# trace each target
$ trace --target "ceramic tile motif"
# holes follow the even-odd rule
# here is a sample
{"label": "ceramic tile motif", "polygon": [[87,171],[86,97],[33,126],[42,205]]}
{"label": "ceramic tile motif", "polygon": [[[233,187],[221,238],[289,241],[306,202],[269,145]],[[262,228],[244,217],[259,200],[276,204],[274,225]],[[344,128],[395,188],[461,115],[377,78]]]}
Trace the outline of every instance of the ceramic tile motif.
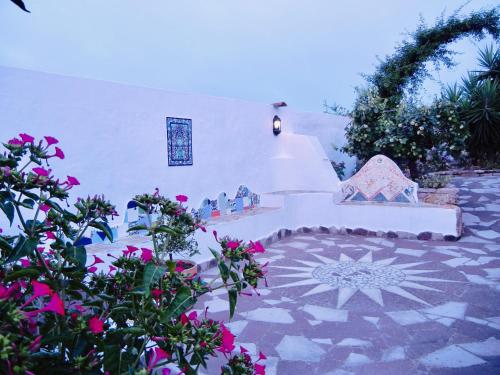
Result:
{"label": "ceramic tile motif", "polygon": [[228,198],[227,193],[223,192],[218,195],[217,199],[213,199],[205,198],[202,202],[201,206],[198,210],[192,209],[192,215],[202,220],[206,220],[220,216],[223,216],[241,212],[259,207],[260,203],[260,195],[253,193],[249,188],[244,185],[240,185],[233,199]]}
{"label": "ceramic tile motif", "polygon": [[192,139],[192,120],[190,119],[175,118],[167,117],[167,133],[168,155],[168,166],[188,166],[193,164]]}
{"label": "ceramic tile motif", "polygon": [[376,155],[369,160],[356,174],[349,179],[343,182],[341,186],[344,197],[344,201],[360,201],[383,202],[414,203],[418,202],[417,192],[418,188],[418,184],[405,177],[397,165],[390,159],[383,155]]}

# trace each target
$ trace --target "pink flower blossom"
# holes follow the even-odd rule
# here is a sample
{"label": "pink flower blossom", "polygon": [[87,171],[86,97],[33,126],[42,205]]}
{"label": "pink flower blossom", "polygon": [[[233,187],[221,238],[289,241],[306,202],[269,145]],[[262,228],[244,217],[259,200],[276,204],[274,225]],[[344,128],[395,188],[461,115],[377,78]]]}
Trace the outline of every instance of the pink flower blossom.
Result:
{"label": "pink flower blossom", "polygon": [[154,347],[156,348],[150,350],[149,353],[149,359],[147,367],[149,371],[153,370],[157,365],[159,363],[164,360],[168,359],[172,356],[166,352],[162,349],[158,347]]}
{"label": "pink flower blossom", "polygon": [[234,250],[238,248],[240,244],[240,241],[228,241],[226,244],[226,245],[229,249]]}
{"label": "pink flower blossom", "polygon": [[151,295],[154,297],[152,298],[159,299],[163,293],[163,291],[159,289],[152,289],[151,291]]}
{"label": "pink flower blossom", "polygon": [[59,141],[55,138],[51,136],[46,136],[44,137],[47,142],[48,146],[50,146],[54,144],[57,144]]}
{"label": "pink flower blossom", "polygon": [[219,242],[217,234],[217,231],[215,230],[213,230],[213,234],[217,242]]}
{"label": "pink flower blossom", "polygon": [[142,254],[141,252],[141,257],[140,257],[143,262],[147,263],[151,261],[153,257],[153,253],[151,249],[143,248],[141,248]]}
{"label": "pink flower blossom", "polygon": [[68,187],[72,187],[78,185],[80,185],[80,183],[76,178],[71,176],[67,176],[67,178],[66,185],[67,183]]}
{"label": "pink flower blossom", "polygon": [[116,271],[117,268],[111,265],[110,264],[108,273],[112,273],[110,272]]}
{"label": "pink flower blossom", "polygon": [[8,143],[9,145],[22,146],[24,143],[20,140],[17,138],[13,138],[8,141]]}
{"label": "pink flower blossom", "polygon": [[64,153],[59,147],[55,147],[55,154],[51,157],[57,157],[61,159],[64,159],[65,157]]}
{"label": "pink flower blossom", "polygon": [[248,350],[242,346],[240,344],[240,353],[248,353]]}
{"label": "pink flower blossom", "polygon": [[47,238],[48,239],[52,240],[56,240],[56,235],[55,237],[54,233],[49,231],[50,232],[46,232],[45,234]]}
{"label": "pink flower blossom", "polygon": [[40,176],[47,177],[48,177],[51,170],[47,170],[41,167],[35,167],[34,169],[33,167],[33,172]]}
{"label": "pink flower blossom", "polygon": [[42,204],[40,204],[39,209],[44,212],[47,213],[51,208],[50,206],[44,203]]}
{"label": "pink flower blossom", "polygon": [[133,246],[127,245],[127,250],[124,250],[122,251],[124,256],[128,256],[139,250],[138,248]]}
{"label": "pink flower blossom", "polygon": [[97,271],[97,267],[93,266],[91,266],[88,268],[88,272],[93,273],[95,273]]}
{"label": "pink flower blossom", "polygon": [[187,202],[188,198],[187,196],[183,195],[177,195],[176,198],[177,201],[182,203]]}
{"label": "pink flower blossom", "polygon": [[265,370],[266,366],[265,365],[261,365],[256,363],[255,365],[254,363],[254,375],[265,375]]}
{"label": "pink flower blossom", "polygon": [[264,253],[265,251],[265,250],[262,244],[258,241],[254,243],[255,242],[250,241],[250,247],[245,251],[251,254],[260,253]]}
{"label": "pink flower blossom", "polygon": [[94,316],[88,322],[90,330],[93,334],[97,334],[103,332],[103,324],[105,323],[96,316]]}
{"label": "pink flower blossom", "polygon": [[20,259],[21,266],[24,268],[29,267],[30,267],[31,263],[28,259]]}
{"label": "pink flower blossom", "polygon": [[23,143],[31,143],[31,145],[34,141],[34,137],[25,133],[18,134],[21,139]]}
{"label": "pink flower blossom", "polygon": [[50,296],[53,292],[52,290],[47,284],[43,283],[33,280],[31,284],[33,288],[33,293],[32,298],[35,298],[43,296]]}
{"label": "pink flower blossom", "polygon": [[28,348],[30,352],[37,352],[39,349],[41,345],[41,341],[42,337],[43,336],[39,335],[32,341]]}
{"label": "pink flower blossom", "polygon": [[44,311],[48,311],[56,313],[63,316],[65,315],[64,304],[62,300],[60,298],[57,293],[53,293],[51,299],[47,305],[41,310]]}
{"label": "pink flower blossom", "polygon": [[264,353],[260,352],[259,353],[259,359],[257,360],[266,360],[267,358],[267,357]]}
{"label": "pink flower blossom", "polygon": [[189,323],[189,320],[185,313],[182,313],[180,316],[180,320],[182,325],[185,325]]}
{"label": "pink flower blossom", "polygon": [[93,261],[92,266],[96,264],[104,263],[104,261],[99,257],[95,255],[93,255],[94,259],[94,263]]}
{"label": "pink flower blossom", "polygon": [[235,336],[223,325],[222,324],[221,329],[222,341],[221,346],[218,347],[217,350],[223,353],[230,353],[235,347],[234,342]]}
{"label": "pink flower blossom", "polygon": [[171,374],[171,370],[168,368],[163,368],[162,371],[162,375],[169,375]]}

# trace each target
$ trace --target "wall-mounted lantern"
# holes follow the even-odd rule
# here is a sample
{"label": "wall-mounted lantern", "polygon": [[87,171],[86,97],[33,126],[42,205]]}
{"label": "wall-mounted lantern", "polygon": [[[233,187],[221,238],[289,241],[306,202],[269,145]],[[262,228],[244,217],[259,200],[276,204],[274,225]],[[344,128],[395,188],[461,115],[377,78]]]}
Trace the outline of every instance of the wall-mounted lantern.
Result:
{"label": "wall-mounted lantern", "polygon": [[273,131],[274,135],[277,135],[281,133],[281,119],[276,114],[273,119]]}

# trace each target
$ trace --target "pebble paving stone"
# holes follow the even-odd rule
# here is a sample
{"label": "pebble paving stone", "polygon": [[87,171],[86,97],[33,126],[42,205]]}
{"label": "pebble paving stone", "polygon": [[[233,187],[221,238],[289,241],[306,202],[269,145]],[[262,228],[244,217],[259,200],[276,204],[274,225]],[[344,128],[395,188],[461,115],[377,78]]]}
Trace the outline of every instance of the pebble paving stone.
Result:
{"label": "pebble paving stone", "polygon": [[[354,235],[339,235],[310,233],[291,236],[271,245],[261,259],[273,258],[268,267],[268,289],[261,289],[261,296],[240,296],[234,318],[228,325],[237,336],[236,341],[257,354],[260,350],[267,355],[267,374],[319,374],[500,374],[500,176],[454,178],[452,183],[460,189],[459,196],[465,226],[463,238],[455,242],[373,238]],[[207,305],[214,318],[228,321],[227,295],[219,294],[203,299],[196,308],[201,310]],[[218,374],[222,359],[214,359],[205,373]]]}

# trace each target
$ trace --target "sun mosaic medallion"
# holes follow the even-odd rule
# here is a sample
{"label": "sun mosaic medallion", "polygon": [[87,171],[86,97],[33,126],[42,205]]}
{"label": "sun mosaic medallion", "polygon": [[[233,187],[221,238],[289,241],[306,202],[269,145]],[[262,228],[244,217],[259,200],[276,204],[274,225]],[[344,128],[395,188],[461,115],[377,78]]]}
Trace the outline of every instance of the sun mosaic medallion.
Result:
{"label": "sun mosaic medallion", "polygon": [[430,304],[410,292],[413,289],[441,292],[441,290],[424,285],[422,282],[455,282],[450,280],[445,280],[421,275],[436,272],[440,270],[418,269],[414,268],[428,262],[396,263],[397,257],[386,258],[374,261],[372,252],[368,252],[357,261],[342,253],[338,260],[316,254],[312,254],[319,261],[294,260],[304,265],[295,267],[291,266],[273,266],[273,268],[285,269],[296,272],[289,274],[276,275],[281,278],[304,278],[302,280],[277,286],[274,288],[290,288],[310,285],[315,287],[302,295],[303,297],[338,290],[337,308],[341,308],[358,292],[362,293],[381,306],[384,306],[382,291],[388,292],[413,301],[429,306]]}

